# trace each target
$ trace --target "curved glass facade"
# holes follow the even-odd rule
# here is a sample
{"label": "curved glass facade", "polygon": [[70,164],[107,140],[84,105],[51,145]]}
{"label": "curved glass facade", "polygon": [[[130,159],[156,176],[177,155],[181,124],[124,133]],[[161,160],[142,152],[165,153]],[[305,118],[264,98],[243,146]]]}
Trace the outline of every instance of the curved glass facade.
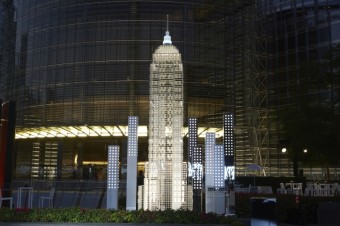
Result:
{"label": "curved glass facade", "polygon": [[149,70],[153,52],[162,42],[167,23],[167,13],[169,17],[169,28],[173,43],[181,52],[184,71],[184,125],[189,117],[197,117],[200,128],[215,127],[222,128],[222,112],[228,111],[227,94],[226,63],[225,14],[224,1],[167,1],[67,0],[16,0],[16,18],[15,75],[8,80],[6,98],[10,100],[15,100],[17,105],[16,156],[16,178],[96,178],[95,170],[103,172],[107,156],[106,147],[110,144],[119,144],[125,151],[128,116],[139,116],[140,136],[138,161],[147,161],[147,127],[149,123]]}
{"label": "curved glass facade", "polygon": [[[154,49],[161,44],[166,27],[166,15],[169,14],[169,30],[173,39],[173,44],[177,46],[183,57],[185,96],[185,121],[188,117],[209,118],[226,110],[225,36],[224,13],[223,5],[219,5],[219,1],[119,1],[111,0],[101,1],[74,0],[70,1],[42,0],[19,0],[17,7],[16,64],[16,74],[10,82],[8,99],[17,100],[17,125],[22,128],[33,127],[92,125],[127,125],[128,115],[139,116],[140,125],[148,125],[149,105],[149,67]],[[210,120],[201,120],[207,126],[212,126]],[[222,127],[222,116],[220,122]]]}
{"label": "curved glass facade", "polygon": [[[271,63],[273,72],[269,78],[269,89],[277,94],[272,96],[270,106],[285,106],[292,103],[297,96],[310,95],[323,95],[318,89],[312,90],[311,83],[312,75],[308,75],[304,78],[298,70],[306,63],[316,61],[320,62],[327,57],[331,47],[333,47],[340,42],[340,0],[334,0],[330,1],[322,0],[318,1],[308,0],[301,0],[297,1],[267,1],[267,7],[265,12],[267,16],[267,25],[269,33],[273,36],[272,42],[268,43],[269,50],[272,55]],[[308,94],[303,87],[307,84],[310,85]]]}
{"label": "curved glass facade", "polygon": [[[166,19],[169,14],[169,28],[173,43],[182,55],[184,80],[184,127],[189,118],[198,118],[199,136],[211,126],[222,132],[222,112],[235,112],[235,161],[238,172],[242,172],[247,164],[254,163],[254,158],[263,157],[263,166],[273,175],[291,174],[289,161],[280,156],[280,140],[284,134],[280,134],[276,119],[272,120],[271,112],[291,104],[296,95],[306,95],[301,88],[311,78],[297,73],[297,69],[305,62],[323,59],[329,48],[340,42],[340,0],[298,0],[294,1],[278,0],[233,1],[211,0],[180,1],[150,0],[7,0],[14,3],[16,10],[13,27],[17,25],[15,43],[15,71],[1,72],[0,96],[17,102],[17,119],[16,141],[17,157],[17,175],[27,176],[41,164],[64,169],[69,168],[65,175],[72,176],[72,171],[79,166],[90,160],[100,162],[106,159],[105,146],[114,143],[124,147],[126,138],[128,115],[138,116],[141,135],[139,142],[139,160],[147,160],[147,129],[149,117],[149,69],[153,52],[161,44],[167,24]],[[4,65],[13,62],[11,47],[0,43],[0,54],[8,57],[0,59],[0,64]],[[48,159],[45,153],[56,153],[57,162]],[[334,90],[338,99],[339,84],[334,85]],[[311,90],[310,94],[324,94],[316,90]],[[0,26],[5,24],[2,14]],[[14,33],[11,29],[8,34]]]}

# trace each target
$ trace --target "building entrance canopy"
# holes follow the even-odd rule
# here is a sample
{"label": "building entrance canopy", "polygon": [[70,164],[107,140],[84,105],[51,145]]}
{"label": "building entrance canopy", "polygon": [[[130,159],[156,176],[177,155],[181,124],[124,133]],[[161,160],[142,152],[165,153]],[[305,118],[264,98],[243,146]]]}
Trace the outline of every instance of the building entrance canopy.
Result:
{"label": "building entrance canopy", "polygon": [[[106,126],[91,126],[86,125],[82,126],[70,126],[48,127],[35,127],[27,128],[29,127],[21,128],[16,128],[15,139],[22,139],[43,138],[66,137],[112,137],[110,136],[118,137],[127,136],[128,132],[128,126],[114,126],[110,125]],[[198,127],[198,137],[204,137],[206,132],[212,132],[216,133],[216,137],[223,137],[223,128],[203,127]],[[148,127],[142,125],[138,127],[138,137],[144,137],[148,136]],[[183,131],[183,136],[187,136],[188,132],[188,128],[184,126]]]}

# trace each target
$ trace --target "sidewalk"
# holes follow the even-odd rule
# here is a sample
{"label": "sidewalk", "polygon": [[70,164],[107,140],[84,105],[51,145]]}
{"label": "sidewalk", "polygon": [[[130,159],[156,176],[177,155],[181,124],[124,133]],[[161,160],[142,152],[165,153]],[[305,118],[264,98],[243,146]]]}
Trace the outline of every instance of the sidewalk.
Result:
{"label": "sidewalk", "polygon": [[292,224],[280,223],[276,223],[276,225],[275,225],[275,221],[273,224],[273,222],[265,221],[258,220],[258,222],[255,221],[251,222],[251,219],[241,218],[242,219],[237,219],[245,226],[277,226],[339,226],[339,224],[306,224],[300,225]]}

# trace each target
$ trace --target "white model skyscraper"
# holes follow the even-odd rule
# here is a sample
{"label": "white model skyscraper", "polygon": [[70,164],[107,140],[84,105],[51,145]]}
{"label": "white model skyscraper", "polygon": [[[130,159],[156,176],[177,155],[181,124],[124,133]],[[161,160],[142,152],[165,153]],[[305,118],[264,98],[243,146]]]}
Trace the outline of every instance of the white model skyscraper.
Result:
{"label": "white model skyscraper", "polygon": [[163,44],[155,50],[150,67],[150,98],[149,121],[149,149],[148,162],[146,166],[144,185],[144,203],[143,208],[151,210],[162,209],[172,209],[187,208],[187,204],[186,171],[183,166],[183,141],[182,137],[183,119],[183,67],[181,59],[181,55],[176,47],[172,45],[171,38],[167,29],[164,39]]}

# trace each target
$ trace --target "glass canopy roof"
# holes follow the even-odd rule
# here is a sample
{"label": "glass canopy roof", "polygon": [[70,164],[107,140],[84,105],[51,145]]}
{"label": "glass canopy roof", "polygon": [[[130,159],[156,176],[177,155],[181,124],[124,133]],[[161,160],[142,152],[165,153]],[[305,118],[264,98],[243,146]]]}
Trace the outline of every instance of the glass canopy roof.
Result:
{"label": "glass canopy roof", "polygon": [[[68,126],[48,127],[16,128],[15,138],[18,139],[42,138],[65,137],[108,137],[112,136],[116,137],[127,136],[128,132],[128,126],[91,126],[85,125],[83,126]],[[205,137],[205,132],[215,132],[217,137],[223,137],[223,129],[221,128],[202,127],[198,127],[198,137]],[[148,126],[138,126],[138,137],[144,137],[148,136]],[[183,136],[188,136],[188,128],[184,126],[183,131]]]}

